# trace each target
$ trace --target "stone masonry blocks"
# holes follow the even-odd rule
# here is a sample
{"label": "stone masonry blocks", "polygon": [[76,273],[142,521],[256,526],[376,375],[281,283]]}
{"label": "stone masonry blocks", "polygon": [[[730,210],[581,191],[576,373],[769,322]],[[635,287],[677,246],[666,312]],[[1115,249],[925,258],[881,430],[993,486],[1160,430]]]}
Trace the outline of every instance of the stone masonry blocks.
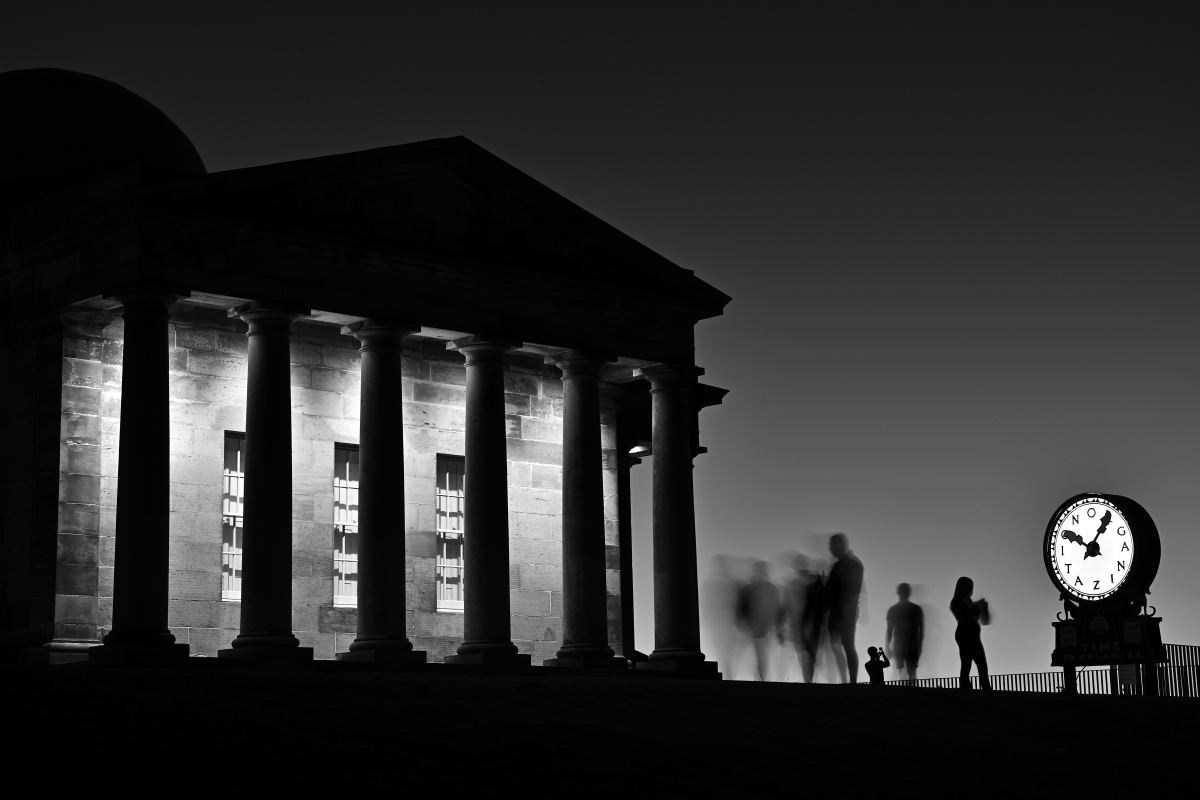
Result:
{"label": "stone masonry blocks", "polygon": [[[247,340],[241,323],[224,318],[223,312],[188,306],[173,327],[171,360],[171,575],[170,626],[197,654],[212,655],[230,643],[240,625],[240,603],[220,601],[222,471],[225,431],[244,432]],[[292,344],[293,528],[293,623],[296,635],[322,659],[345,650],[356,634],[356,609],[333,607],[333,444],[358,444],[360,354],[353,339],[338,344],[330,329],[298,322]],[[562,385],[555,370],[534,358],[512,355],[504,378],[509,460],[510,567],[514,641],[538,663],[554,655],[561,643],[561,499]],[[443,342],[409,339],[404,343],[402,400],[395,422],[404,426],[406,585],[410,639],[435,662],[454,652],[462,636],[462,613],[436,611],[435,461],[438,455],[463,455],[466,372],[461,354],[446,350]],[[89,471],[64,475],[60,488],[62,530],[74,537],[59,544],[72,560],[95,565],[100,610],[82,613],[105,624],[110,607],[119,436],[121,324],[105,327],[103,341],[78,338],[63,345],[63,431],[71,449],[64,449],[59,461]],[[609,592],[618,587],[618,556],[606,529]],[[615,506],[615,471],[607,467],[605,476],[606,514]],[[614,434],[606,425],[600,433],[607,447]]]}

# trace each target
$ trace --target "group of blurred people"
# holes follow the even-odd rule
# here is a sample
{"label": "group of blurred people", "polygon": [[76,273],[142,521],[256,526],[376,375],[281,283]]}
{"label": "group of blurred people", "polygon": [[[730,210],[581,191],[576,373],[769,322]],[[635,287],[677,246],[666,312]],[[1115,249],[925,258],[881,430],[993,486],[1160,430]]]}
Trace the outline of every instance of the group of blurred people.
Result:
{"label": "group of blurred people", "polygon": [[[723,667],[732,673],[750,645],[753,650],[758,680],[771,680],[775,649],[794,649],[803,681],[811,684],[822,664],[835,682],[857,684],[860,664],[855,638],[864,586],[864,566],[850,548],[847,535],[838,532],[829,537],[828,548],[832,561],[796,553],[791,559],[792,575],[780,587],[771,578],[769,563],[760,560],[753,562],[748,579],[739,573],[735,559],[726,555],[715,558],[716,573],[709,583],[707,616],[717,625],[717,636],[724,640]],[[915,681],[926,634],[925,610],[912,600],[912,587],[906,582],[897,586],[898,601],[888,608],[884,646],[868,648],[865,669],[872,684],[884,683],[884,669],[895,665],[902,679]],[[983,689],[990,689],[979,625],[989,622],[987,600],[973,601],[973,582],[965,576],[958,581],[950,608],[958,623],[955,637],[961,660],[960,685],[968,689],[971,664],[976,664]]]}

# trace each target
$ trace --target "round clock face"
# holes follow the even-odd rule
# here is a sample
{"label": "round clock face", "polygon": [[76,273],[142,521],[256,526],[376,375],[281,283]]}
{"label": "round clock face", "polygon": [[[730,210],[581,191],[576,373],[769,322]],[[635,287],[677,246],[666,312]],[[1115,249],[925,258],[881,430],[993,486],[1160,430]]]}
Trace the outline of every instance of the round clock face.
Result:
{"label": "round clock face", "polygon": [[1101,497],[1085,496],[1070,504],[1059,514],[1046,541],[1048,561],[1052,574],[1063,590],[1081,600],[1098,600],[1116,593],[1128,577],[1134,556],[1134,538],[1127,520],[1117,507]]}

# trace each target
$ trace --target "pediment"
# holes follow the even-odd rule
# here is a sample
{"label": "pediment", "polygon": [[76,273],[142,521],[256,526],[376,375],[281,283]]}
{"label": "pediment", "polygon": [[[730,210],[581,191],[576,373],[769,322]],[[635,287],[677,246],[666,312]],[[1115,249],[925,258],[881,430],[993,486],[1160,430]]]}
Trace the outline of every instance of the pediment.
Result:
{"label": "pediment", "polygon": [[675,297],[695,306],[700,318],[719,314],[729,297],[463,137],[459,137],[213,174],[164,189],[162,199],[207,211],[241,225],[267,225],[355,242],[362,249],[380,246],[450,260],[535,272],[547,278],[606,284]]}

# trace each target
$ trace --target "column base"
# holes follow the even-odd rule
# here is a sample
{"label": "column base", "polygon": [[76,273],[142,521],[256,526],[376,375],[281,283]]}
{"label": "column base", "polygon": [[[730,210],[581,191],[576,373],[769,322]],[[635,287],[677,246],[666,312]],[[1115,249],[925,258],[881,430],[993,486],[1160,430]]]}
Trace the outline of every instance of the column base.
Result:
{"label": "column base", "polygon": [[394,649],[373,649],[338,653],[334,656],[338,662],[355,662],[424,665],[427,661],[427,653],[423,651],[417,651]]}
{"label": "column base", "polygon": [[16,659],[23,663],[33,665],[60,665],[87,661],[89,648],[100,646],[100,640],[74,641],[53,640],[43,644],[20,649],[16,655]]}
{"label": "column base", "polygon": [[508,653],[486,653],[447,656],[444,660],[445,664],[456,665],[521,667],[531,667],[531,658],[530,654]]}
{"label": "column base", "polygon": [[544,660],[541,666],[559,668],[605,669],[624,670],[629,669],[629,663],[627,659],[615,656],[609,657],[592,657],[576,656],[574,657],[563,657]]}
{"label": "column base", "polygon": [[120,665],[185,663],[190,654],[190,646],[186,644],[154,644],[126,642],[89,647],[87,653],[87,663]]}
{"label": "column base", "polygon": [[717,662],[686,660],[662,659],[664,660],[636,662],[635,668],[639,670],[648,670],[662,672],[673,672],[679,674],[700,677],[710,677],[717,680],[721,679]]}
{"label": "column base", "polygon": [[264,645],[225,649],[218,650],[218,658],[253,660],[297,661],[313,661],[314,648],[300,647],[274,646]]}

